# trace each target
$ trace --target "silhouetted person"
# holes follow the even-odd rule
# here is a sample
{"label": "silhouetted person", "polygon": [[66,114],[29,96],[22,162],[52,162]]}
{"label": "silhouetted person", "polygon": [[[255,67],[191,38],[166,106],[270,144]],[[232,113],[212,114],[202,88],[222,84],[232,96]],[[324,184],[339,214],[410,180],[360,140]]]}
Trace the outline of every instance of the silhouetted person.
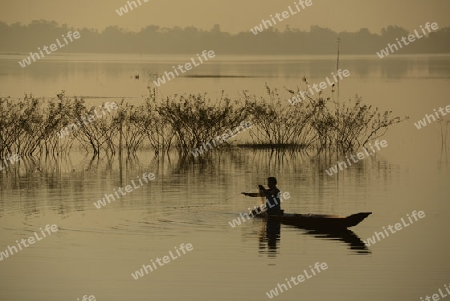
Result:
{"label": "silhouetted person", "polygon": [[277,181],[275,177],[270,177],[266,180],[268,180],[268,184],[269,189],[265,189],[262,185],[258,185],[260,190],[259,193],[250,193],[242,192],[245,196],[256,197],[265,197],[266,201],[265,206],[267,214],[272,215],[277,215],[282,214],[280,198],[280,190],[276,187]]}

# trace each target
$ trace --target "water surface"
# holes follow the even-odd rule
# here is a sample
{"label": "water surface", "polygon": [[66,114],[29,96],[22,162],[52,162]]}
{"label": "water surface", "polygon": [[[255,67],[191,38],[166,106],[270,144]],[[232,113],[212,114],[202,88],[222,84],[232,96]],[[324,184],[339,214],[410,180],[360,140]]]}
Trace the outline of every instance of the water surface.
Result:
{"label": "water surface", "polygon": [[[415,300],[435,292],[450,280],[450,268],[446,261],[450,247],[450,239],[446,232],[450,207],[448,200],[450,174],[449,153],[440,149],[437,122],[417,131],[413,123],[434,109],[450,103],[446,91],[450,75],[449,57],[397,57],[386,61],[364,57],[343,58],[340,65],[353,75],[341,82],[341,102],[357,93],[363,96],[365,102],[409,116],[410,120],[394,127],[383,138],[390,144],[374,157],[368,158],[330,178],[324,171],[340,160],[339,156],[317,156],[314,151],[304,154],[277,153],[239,149],[214,151],[210,159],[198,164],[187,164],[174,153],[157,157],[150,151],[139,152],[135,158],[102,157],[98,159],[76,151],[63,158],[24,158],[0,177],[0,252],[22,238],[27,238],[47,224],[58,224],[58,232],[0,262],[0,300],[75,300],[91,293],[99,300],[266,300],[268,291],[317,262],[327,262],[327,270],[278,296],[276,300]],[[47,97],[64,88],[68,95],[130,96],[129,101],[138,101],[146,92],[146,70],[168,71],[171,64],[189,60],[188,56],[177,58],[132,58],[127,61],[108,56],[101,60],[66,57],[37,63],[22,70],[15,60],[0,60],[2,94],[20,98],[25,90]],[[303,75],[318,83],[335,69],[335,57],[298,58],[254,57],[218,59],[193,70],[193,74],[246,76],[250,78],[180,77],[160,88],[162,94],[205,91],[213,95],[223,90],[235,97],[244,89],[262,96],[265,82],[278,87],[294,87]],[[245,198],[240,191],[256,191],[257,184],[265,184],[267,176],[276,176],[281,190],[290,192],[291,198],[282,204],[287,212],[307,213],[346,214],[369,211],[374,213],[343,238],[281,225],[279,232],[267,231],[266,224],[255,218],[233,229],[228,222],[260,201],[255,198]],[[146,172],[155,173],[156,179],[101,209],[95,209],[94,202]],[[427,216],[368,248],[359,243],[384,227],[398,222],[416,210],[423,210]],[[131,274],[158,257],[166,255],[182,243],[191,243],[195,249],[138,280],[132,279]],[[139,81],[130,78],[136,71],[142,76]]]}

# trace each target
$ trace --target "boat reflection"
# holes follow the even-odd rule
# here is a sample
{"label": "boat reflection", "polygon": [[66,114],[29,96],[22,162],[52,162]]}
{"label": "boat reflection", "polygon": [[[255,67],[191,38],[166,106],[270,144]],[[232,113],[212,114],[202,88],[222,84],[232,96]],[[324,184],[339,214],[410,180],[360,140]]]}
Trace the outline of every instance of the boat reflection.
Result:
{"label": "boat reflection", "polygon": [[261,229],[259,235],[259,253],[267,253],[269,257],[276,257],[278,245],[281,241],[281,224],[286,227],[300,229],[303,231],[303,235],[310,235],[316,238],[341,242],[346,243],[353,254],[359,254],[363,255],[370,254],[371,252],[360,238],[352,231],[347,229],[334,232],[330,230],[313,230],[305,229],[301,227],[276,221],[269,221],[261,220]]}
{"label": "boat reflection", "polygon": [[319,230],[309,230],[304,234],[309,235],[313,235],[314,237],[319,238],[330,240],[341,241],[347,244],[349,248],[354,252],[358,254],[370,254],[371,252],[364,243],[353,231],[347,229],[342,231],[336,232],[330,232]]}

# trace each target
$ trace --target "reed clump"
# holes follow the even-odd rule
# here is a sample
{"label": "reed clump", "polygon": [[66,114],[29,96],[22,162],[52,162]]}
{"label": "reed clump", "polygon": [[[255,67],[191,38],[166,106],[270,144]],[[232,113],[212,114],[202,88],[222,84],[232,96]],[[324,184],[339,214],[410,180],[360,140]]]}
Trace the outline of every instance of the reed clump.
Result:
{"label": "reed clump", "polygon": [[[315,97],[308,96],[296,105],[290,105],[277,89],[272,89],[266,85],[267,97],[259,97],[245,93],[233,100],[223,94],[218,98],[213,100],[205,94],[175,95],[162,99],[158,97],[155,89],[149,89],[149,95],[139,104],[132,104],[123,100],[117,104],[118,108],[99,118],[72,131],[66,137],[60,138],[57,133],[77,120],[94,113],[100,107],[88,107],[83,99],[62,97],[58,99],[44,100],[26,96],[23,100],[13,100],[9,98],[0,98],[0,157],[16,153],[25,156],[68,153],[75,148],[80,148],[95,155],[105,152],[112,154],[126,152],[129,156],[140,149],[151,148],[157,153],[176,149],[181,155],[187,155],[199,145],[212,139],[225,131],[237,127],[242,121],[251,121],[253,125],[249,132],[247,147],[276,149],[287,148],[295,150],[302,149],[332,150],[345,151],[357,149],[371,141],[380,137],[394,124],[404,121],[407,117],[395,117],[390,110],[382,112],[377,108],[363,104],[360,97],[340,103],[335,101],[334,90],[330,89],[330,94],[327,98],[321,92]],[[287,90],[292,94],[298,94],[302,89],[297,86],[297,91]]]}
{"label": "reed clump", "polygon": [[199,145],[212,139],[226,130],[235,127],[241,122],[246,120],[248,113],[246,103],[239,100],[232,100],[222,94],[218,100],[213,101],[205,95],[194,95],[167,97],[167,99],[158,106],[157,111],[160,116],[169,123],[175,136],[175,146],[180,153],[187,154]]}
{"label": "reed clump", "polygon": [[[315,98],[307,94],[304,100],[292,106],[294,110],[303,108],[308,109],[311,114],[304,113],[303,117],[308,129],[307,147],[313,147],[317,148],[319,152],[326,150],[345,152],[352,151],[364,146],[371,141],[383,136],[391,126],[406,120],[410,117],[401,117],[393,115],[392,111],[382,111],[378,108],[363,103],[362,98],[356,95],[354,100],[350,99],[344,102],[340,102],[336,100],[334,84],[326,97],[322,91],[318,92]],[[298,87],[297,91],[287,90],[292,94],[298,94],[302,89]],[[303,84],[308,85],[307,79],[303,78]]]}
{"label": "reed clump", "polygon": [[287,105],[287,100],[281,97],[277,89],[272,89],[266,84],[267,98],[244,94],[247,105],[246,109],[253,120],[254,126],[250,132],[252,140],[251,146],[258,147],[264,145],[270,148],[291,148],[295,149],[302,148],[307,148],[314,140],[314,135],[311,135],[311,120],[317,112],[315,104],[311,102],[310,103],[302,102],[295,106]]}

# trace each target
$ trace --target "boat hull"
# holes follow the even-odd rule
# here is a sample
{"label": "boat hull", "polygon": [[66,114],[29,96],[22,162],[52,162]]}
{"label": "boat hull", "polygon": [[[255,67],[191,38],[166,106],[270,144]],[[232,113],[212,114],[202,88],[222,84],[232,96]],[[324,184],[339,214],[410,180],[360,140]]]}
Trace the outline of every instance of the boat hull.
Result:
{"label": "boat hull", "polygon": [[311,214],[290,214],[284,213],[277,215],[268,215],[266,212],[260,213],[254,210],[254,216],[257,217],[266,219],[269,221],[276,221],[284,224],[289,225],[300,227],[306,229],[322,229],[335,230],[337,231],[349,228],[357,225],[371,214],[371,212],[363,212],[346,216],[327,215]]}

